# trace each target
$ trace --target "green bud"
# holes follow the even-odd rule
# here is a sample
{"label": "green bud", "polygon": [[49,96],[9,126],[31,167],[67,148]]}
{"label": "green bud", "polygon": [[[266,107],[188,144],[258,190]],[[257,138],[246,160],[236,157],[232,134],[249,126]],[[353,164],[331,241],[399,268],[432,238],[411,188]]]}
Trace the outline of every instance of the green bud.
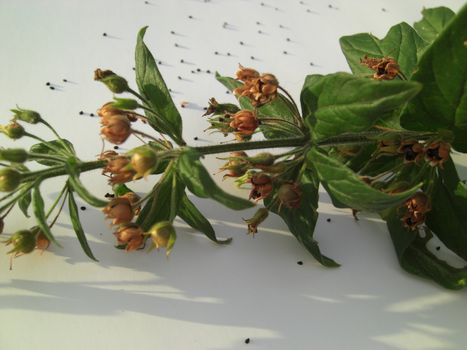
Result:
{"label": "green bud", "polygon": [[39,113],[36,112],[31,110],[22,109],[18,107],[17,108],[19,109],[14,109],[10,110],[15,114],[15,119],[19,119],[20,120],[31,124],[35,124],[41,121],[42,119]]}
{"label": "green bud", "polygon": [[102,71],[101,69],[97,69],[94,73],[94,80],[99,81],[103,83],[114,93],[122,93],[128,91],[129,87],[127,81],[122,77],[109,70]]}
{"label": "green bud", "polygon": [[35,233],[29,230],[20,230],[15,233],[6,241],[7,245],[12,244],[14,248],[7,253],[15,253],[15,255],[31,253],[33,251],[36,245]]}
{"label": "green bud", "polygon": [[142,146],[132,150],[131,166],[136,173],[136,177],[140,177],[150,175],[152,168],[156,167],[157,161],[157,157],[155,152],[146,146]]}
{"label": "green bud", "polygon": [[248,219],[242,219],[247,223],[248,227],[248,233],[254,234],[257,233],[257,229],[258,225],[262,223],[268,216],[269,212],[267,208],[259,208],[252,218]]}
{"label": "green bud", "polygon": [[136,100],[127,98],[116,98],[117,97],[114,98],[115,102],[112,102],[111,105],[113,108],[127,110],[134,110],[138,108],[138,103]]}
{"label": "green bud", "polygon": [[22,149],[0,149],[0,160],[9,161],[9,162],[18,163],[24,163],[28,158],[28,153],[26,150]]}
{"label": "green bud", "polygon": [[21,175],[18,171],[11,168],[2,168],[4,169],[0,169],[0,192],[11,192],[15,190],[19,185],[21,181]]}
{"label": "green bud", "polygon": [[204,115],[202,116],[212,115],[216,115],[233,114],[237,113],[240,110],[239,107],[234,104],[228,103],[222,104],[218,102],[215,98],[211,98],[209,101],[209,105]]}
{"label": "green bud", "polygon": [[14,121],[10,121],[7,125],[1,126],[1,131],[10,138],[13,139],[18,139],[25,135],[25,130],[20,124],[13,120]]}
{"label": "green bud", "polygon": [[149,231],[149,233],[151,236],[154,246],[159,249],[161,247],[166,249],[166,255],[168,256],[172,249],[176,239],[176,233],[174,228],[171,222],[167,221],[161,221],[161,222],[154,224]]}

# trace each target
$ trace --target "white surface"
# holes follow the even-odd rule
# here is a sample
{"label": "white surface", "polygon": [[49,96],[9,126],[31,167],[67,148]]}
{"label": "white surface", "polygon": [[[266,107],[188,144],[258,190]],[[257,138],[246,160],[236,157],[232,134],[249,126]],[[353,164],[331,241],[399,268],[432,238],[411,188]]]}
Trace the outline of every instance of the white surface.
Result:
{"label": "white surface", "polygon": [[[316,236],[324,253],[342,263],[342,268],[330,270],[320,267],[289,233],[278,217],[271,216],[254,239],[246,235],[242,219],[254,212],[232,212],[208,200],[195,200],[214,224],[219,236],[235,238],[231,246],[219,247],[180,223],[178,227],[179,238],[170,259],[158,252],[126,254],[113,248],[113,237],[100,212],[89,208],[81,214],[92,247],[101,262],[93,263],[85,257],[72,233],[67,215],[61,217],[55,231],[64,249],[53,247],[42,255],[37,253],[14,260],[14,271],[9,271],[6,249],[0,249],[0,349],[236,349],[245,347],[261,349],[466,349],[465,316],[467,301],[465,291],[451,292],[405,273],[399,268],[386,227],[374,218],[363,218],[356,223],[347,212],[333,209],[326,196],[322,194]],[[132,80],[133,51],[137,29],[149,24],[146,42],[163,64],[161,70],[177,104],[184,100],[191,103],[182,112],[185,124],[185,137],[192,144],[205,145],[209,137],[201,131],[208,126],[200,114],[209,97],[215,96],[220,100],[233,100],[205,69],[233,75],[238,63],[275,73],[297,99],[305,74],[349,70],[337,44],[339,36],[365,31],[381,36],[394,24],[404,20],[410,23],[419,19],[422,7],[445,5],[457,10],[464,1],[302,1],[264,0],[265,6],[259,1],[161,1],[62,1],[0,0],[0,113],[4,123],[15,104],[40,111],[67,138],[74,142],[83,159],[92,159],[100,150],[97,119],[78,115],[78,111],[92,112],[112,97],[102,85],[92,81],[92,72],[97,67],[111,69]],[[108,192],[105,179],[93,175],[85,178],[96,194]],[[6,231],[11,232],[29,225],[16,213],[7,219]],[[59,186],[49,181],[45,187],[49,203]],[[208,164],[214,173],[220,162],[210,157]],[[148,188],[152,180],[135,185],[140,192]],[[57,85],[54,92],[44,85],[48,81]],[[223,138],[209,136],[210,142]],[[243,341],[247,337],[252,339],[247,346]],[[191,74],[199,67],[204,72]]]}

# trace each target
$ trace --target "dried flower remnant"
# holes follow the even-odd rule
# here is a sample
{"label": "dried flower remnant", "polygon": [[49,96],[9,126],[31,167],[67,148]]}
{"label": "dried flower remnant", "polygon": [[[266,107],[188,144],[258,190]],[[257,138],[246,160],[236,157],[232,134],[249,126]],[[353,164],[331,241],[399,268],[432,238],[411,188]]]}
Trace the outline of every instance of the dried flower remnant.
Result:
{"label": "dried flower remnant", "polygon": [[237,79],[242,81],[245,83],[233,91],[236,96],[241,96],[249,98],[253,106],[259,107],[273,100],[277,97],[277,92],[279,85],[278,81],[274,75],[267,73],[258,76],[258,72],[252,69],[241,67],[237,73]]}
{"label": "dried flower remnant", "polygon": [[264,173],[257,173],[253,174],[249,181],[253,186],[252,190],[250,192],[249,198],[258,201],[267,198],[271,193],[273,189],[272,180],[270,176]]}
{"label": "dried flower remnant", "polygon": [[125,115],[112,115],[110,116],[101,118],[101,123],[103,126],[101,129],[101,134],[105,139],[114,144],[118,145],[124,143],[132,133],[130,122]]}
{"label": "dried flower remnant", "polygon": [[246,160],[248,156],[245,152],[232,152],[228,160],[219,170],[224,171],[225,170],[229,172],[223,176],[224,180],[227,177],[233,177],[237,178],[244,175],[248,169],[248,163]]}
{"label": "dried flower remnant", "polygon": [[416,194],[405,202],[403,206],[405,207],[406,211],[404,215],[401,220],[404,226],[412,231],[417,230],[425,221],[427,211],[428,213],[431,209],[431,205],[430,200],[425,193],[421,192],[417,192]]}
{"label": "dried flower remnant", "polygon": [[424,148],[422,144],[415,140],[405,140],[407,141],[402,141],[398,149],[398,153],[403,154],[404,156],[404,163],[417,163],[421,161],[423,159],[424,155]]}
{"label": "dried flower remnant", "polygon": [[202,115],[205,116],[216,115],[233,114],[239,111],[239,109],[236,105],[228,103],[219,103],[215,98],[211,98],[208,103],[209,103],[208,107],[206,108],[206,112]]}
{"label": "dried flower remnant", "polygon": [[247,223],[248,227],[248,234],[256,234],[258,231],[258,226],[268,217],[269,213],[268,209],[264,208],[259,208],[252,218],[248,219],[242,219]]}
{"label": "dried flower remnant", "polygon": [[138,120],[138,118],[136,114],[132,112],[127,111],[114,107],[114,102],[107,102],[100,108],[96,111],[98,115],[99,116],[103,118],[108,118],[115,115],[122,115],[126,117],[127,117],[130,122],[134,122]]}
{"label": "dried flower remnant", "polygon": [[437,141],[427,145],[425,149],[425,155],[427,160],[431,166],[438,166],[443,168],[443,163],[449,159],[450,151],[451,147],[449,143],[441,141]]}
{"label": "dried flower remnant", "polygon": [[108,87],[110,91],[117,94],[125,92],[129,90],[129,87],[127,82],[123,77],[119,76],[110,70],[106,70],[96,69],[94,73],[94,80],[99,81],[103,83]]}
{"label": "dried flower remnant", "polygon": [[35,248],[40,250],[44,251],[49,247],[50,243],[50,242],[42,231],[39,230],[36,235],[36,243]]}
{"label": "dried flower remnant", "polygon": [[134,251],[140,248],[144,243],[144,232],[137,224],[132,223],[126,224],[121,226],[114,234],[117,239],[118,246],[125,246],[125,251]]}
{"label": "dried flower remnant", "polygon": [[107,206],[102,209],[103,213],[106,215],[106,219],[112,219],[112,225],[126,224],[131,222],[135,214],[132,204],[130,200],[132,198],[124,197],[118,197],[111,200],[107,205]]}
{"label": "dried flower remnant", "polygon": [[390,57],[376,58],[371,58],[365,55],[363,59],[360,59],[360,63],[366,66],[375,72],[373,75],[373,79],[378,80],[392,80],[400,74],[401,74],[399,65],[394,59]]}
{"label": "dried flower remnant", "polygon": [[247,110],[241,110],[232,116],[229,126],[234,129],[235,135],[241,138],[248,137],[252,135],[259,126],[259,121],[255,113],[251,111]]}
{"label": "dried flower remnant", "polygon": [[252,68],[248,68],[244,67],[241,65],[239,65],[239,68],[236,73],[236,79],[244,82],[248,82],[252,80],[260,77],[260,76],[259,72]]}
{"label": "dried flower remnant", "polygon": [[16,170],[12,168],[7,167],[7,168],[0,169],[0,192],[11,192],[18,188],[20,184],[21,180],[21,173]]}
{"label": "dried flower remnant", "polygon": [[20,138],[24,136],[26,132],[24,128],[20,124],[13,120],[6,125],[0,125],[0,132],[2,132],[8,137],[15,140]]}

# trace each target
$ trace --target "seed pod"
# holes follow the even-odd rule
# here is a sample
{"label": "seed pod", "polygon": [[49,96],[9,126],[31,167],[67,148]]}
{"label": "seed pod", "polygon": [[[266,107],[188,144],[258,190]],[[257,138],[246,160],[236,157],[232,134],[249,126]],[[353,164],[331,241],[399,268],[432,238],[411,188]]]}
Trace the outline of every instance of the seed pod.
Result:
{"label": "seed pod", "polygon": [[239,111],[239,109],[236,105],[228,103],[222,104],[218,102],[214,97],[209,100],[209,104],[203,116],[216,115],[233,114]]}
{"label": "seed pod", "polygon": [[0,170],[0,192],[11,192],[15,190],[19,185],[21,181],[21,173],[20,173],[16,170],[12,168],[3,168],[1,169]]}
{"label": "seed pod", "polygon": [[116,156],[110,158],[107,163],[103,170],[103,174],[108,173],[112,175],[109,181],[112,185],[117,184],[121,184],[132,180],[135,174],[131,166],[130,161],[127,157],[123,156]]}
{"label": "seed pod", "polygon": [[47,249],[49,247],[50,243],[50,242],[41,230],[36,235],[36,241],[35,248],[43,251]]}
{"label": "seed pod", "polygon": [[239,65],[239,68],[236,73],[236,79],[245,82],[249,81],[260,76],[259,72],[254,69],[250,68],[246,68],[241,65]]}
{"label": "seed pod", "polygon": [[150,174],[152,169],[156,166],[157,162],[157,157],[155,152],[146,146],[142,146],[137,148],[132,151],[131,165],[136,173],[135,178],[139,178],[144,176],[144,177]]}
{"label": "seed pod", "polygon": [[134,211],[132,207],[132,204],[128,198],[124,197],[118,197],[111,200],[107,205],[107,206],[102,209],[103,213],[106,215],[106,219],[112,219],[112,225],[126,224],[131,222],[134,216]]}
{"label": "seed pod", "polygon": [[398,153],[400,153],[404,155],[404,163],[413,163],[413,162],[417,163],[423,159],[424,154],[424,150],[423,145],[421,145],[418,141],[414,140],[406,140],[401,142],[401,144],[398,149]]}
{"label": "seed pod", "polygon": [[451,147],[449,143],[441,141],[437,141],[431,143],[426,146],[425,150],[426,160],[429,162],[430,166],[438,166],[443,169],[443,163],[449,159]]}
{"label": "seed pod", "polygon": [[112,107],[117,109],[130,110],[134,110],[138,108],[138,103],[136,100],[127,98],[117,98],[115,97],[114,99],[115,101],[111,103]]}
{"label": "seed pod", "polygon": [[253,165],[266,166],[270,166],[274,163],[275,159],[274,155],[270,153],[266,152],[262,152],[253,157],[248,157],[247,160]]}
{"label": "seed pod", "polygon": [[167,221],[161,221],[161,222],[154,224],[148,232],[151,236],[153,244],[156,248],[166,248],[166,254],[169,255],[172,248],[175,242],[176,238],[176,233],[174,228],[171,222]]}
{"label": "seed pod", "polygon": [[128,91],[129,87],[127,81],[123,77],[119,76],[111,71],[107,70],[103,71],[98,68],[94,73],[94,79],[103,83],[108,87],[111,92],[116,93],[122,93]]}
{"label": "seed pod", "polygon": [[28,158],[28,153],[26,150],[22,149],[0,149],[0,160],[8,161],[14,163],[24,163]]}
{"label": "seed pod", "polygon": [[251,177],[250,181],[253,186],[252,190],[250,192],[249,198],[258,201],[267,198],[271,193],[273,189],[272,180],[270,176],[264,173],[257,173]]}
{"label": "seed pod", "polygon": [[113,115],[109,117],[104,117],[100,120],[103,126],[101,129],[101,135],[110,142],[117,145],[121,144],[127,140],[132,133],[131,125],[127,117],[123,115]]}
{"label": "seed pod", "polygon": [[14,253],[14,256],[18,256],[18,255],[30,253],[34,250],[36,244],[35,235],[32,231],[28,230],[21,230],[14,233],[6,242],[7,245],[13,244],[13,249],[7,253]]}
{"label": "seed pod", "polygon": [[13,120],[6,124],[8,125],[1,126],[1,131],[10,138],[13,139],[18,139],[25,135],[25,130],[20,124]]}
{"label": "seed pod", "polygon": [[282,184],[277,192],[278,199],[279,199],[281,204],[288,208],[296,208],[300,207],[302,193],[298,184],[291,182],[286,183]]}
{"label": "seed pod", "polygon": [[269,213],[268,209],[264,208],[259,208],[252,218],[248,219],[243,219],[248,225],[248,234],[255,234],[258,232],[257,228],[259,224],[260,224],[268,217]]}
{"label": "seed pod", "polygon": [[131,223],[131,224],[122,225],[114,234],[117,239],[118,245],[125,245],[126,251],[133,251],[139,249],[143,245],[144,241],[144,233],[142,229],[136,224]]}
{"label": "seed pod", "polygon": [[232,116],[232,120],[230,123],[231,128],[235,129],[236,134],[240,134],[242,135],[249,136],[253,134],[258,126],[259,126],[259,122],[254,112],[247,110],[241,110]]}
{"label": "seed pod", "polygon": [[35,112],[36,111],[22,109],[18,107],[18,109],[13,109],[11,110],[15,115],[14,119],[18,119],[25,122],[32,124],[35,124],[41,121],[42,119],[39,113]]}

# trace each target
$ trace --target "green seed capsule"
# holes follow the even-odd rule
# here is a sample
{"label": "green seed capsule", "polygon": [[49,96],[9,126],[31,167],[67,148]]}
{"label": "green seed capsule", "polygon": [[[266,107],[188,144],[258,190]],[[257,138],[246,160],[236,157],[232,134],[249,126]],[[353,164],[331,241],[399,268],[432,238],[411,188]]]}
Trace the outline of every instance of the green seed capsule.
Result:
{"label": "green seed capsule", "polygon": [[24,128],[18,123],[15,121],[11,121],[10,123],[4,126],[2,126],[1,131],[9,137],[9,138],[14,139],[18,139],[24,136],[25,132]]}
{"label": "green seed capsule", "polygon": [[9,162],[18,163],[24,163],[28,158],[28,154],[26,150],[22,149],[0,149],[0,160],[9,161]]}
{"label": "green seed capsule", "polygon": [[20,120],[31,124],[35,124],[41,121],[42,119],[39,113],[36,112],[31,110],[22,109],[18,107],[18,109],[14,109],[10,110],[15,114],[15,119],[19,119]]}
{"label": "green seed capsule", "polygon": [[11,168],[2,168],[4,169],[0,169],[0,192],[10,192],[15,190],[19,185],[21,181],[21,173]]}
{"label": "green seed capsule", "polygon": [[34,249],[36,244],[35,234],[32,231],[28,230],[20,230],[13,234],[7,242],[6,241],[7,245],[12,244],[14,248],[7,253],[23,254],[31,253]]}

